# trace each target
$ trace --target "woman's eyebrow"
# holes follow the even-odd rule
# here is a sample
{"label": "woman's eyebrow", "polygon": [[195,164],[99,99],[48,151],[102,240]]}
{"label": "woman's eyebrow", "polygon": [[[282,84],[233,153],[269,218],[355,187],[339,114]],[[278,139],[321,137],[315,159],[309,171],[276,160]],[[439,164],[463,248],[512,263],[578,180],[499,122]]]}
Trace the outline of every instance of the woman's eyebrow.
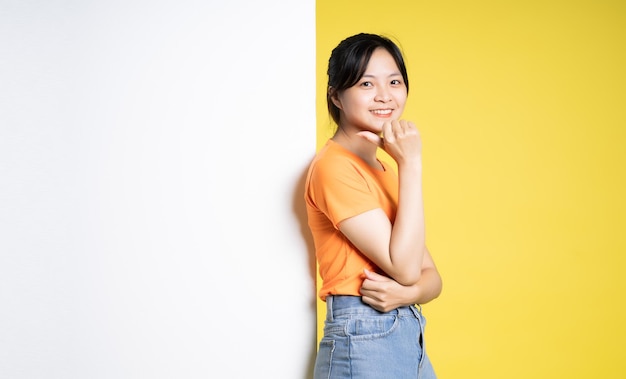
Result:
{"label": "woman's eyebrow", "polygon": [[[403,75],[399,72],[395,72],[390,74],[386,77],[402,76]],[[365,75],[364,73],[362,77],[373,78],[377,77],[376,76],[376,75],[366,73]]]}

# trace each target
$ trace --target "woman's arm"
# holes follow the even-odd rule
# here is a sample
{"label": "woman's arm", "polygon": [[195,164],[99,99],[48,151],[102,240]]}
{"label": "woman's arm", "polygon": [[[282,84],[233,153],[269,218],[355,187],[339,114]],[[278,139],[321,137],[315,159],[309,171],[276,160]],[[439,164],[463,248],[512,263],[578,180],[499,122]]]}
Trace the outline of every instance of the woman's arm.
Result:
{"label": "woman's arm", "polygon": [[339,229],[355,246],[360,251],[370,259],[388,275],[400,284],[409,285],[417,283],[421,278],[425,246],[424,213],[422,195],[422,180],[421,141],[418,131],[412,123],[402,120],[384,123],[383,128],[384,141],[369,131],[361,136],[382,147],[397,163],[399,180],[398,205],[393,225],[380,207],[342,221],[339,225]]}
{"label": "woman's arm", "polygon": [[433,300],[439,296],[442,290],[442,280],[431,256],[426,248],[424,255],[424,262],[422,266],[422,275],[420,279],[416,284],[408,286],[404,286],[390,278],[379,274],[367,271],[365,273],[365,279],[361,288],[361,292],[363,301],[381,312],[387,312],[402,306],[417,304],[424,304]]}

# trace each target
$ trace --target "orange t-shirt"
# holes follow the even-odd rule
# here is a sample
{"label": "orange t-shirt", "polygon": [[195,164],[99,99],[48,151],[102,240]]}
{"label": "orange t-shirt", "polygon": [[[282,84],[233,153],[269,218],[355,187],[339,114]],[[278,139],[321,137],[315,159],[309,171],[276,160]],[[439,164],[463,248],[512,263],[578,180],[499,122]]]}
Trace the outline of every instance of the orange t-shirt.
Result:
{"label": "orange t-shirt", "polygon": [[360,296],[359,289],[364,279],[362,270],[381,272],[367,257],[357,250],[338,229],[339,222],[370,210],[381,208],[393,223],[396,214],[398,199],[398,177],[389,164],[381,162],[385,170],[378,170],[371,167],[359,157],[330,139],[316,156],[309,167],[305,185],[305,199],[309,226],[313,236],[319,270],[323,283],[318,295],[324,301],[329,294],[351,295]]}

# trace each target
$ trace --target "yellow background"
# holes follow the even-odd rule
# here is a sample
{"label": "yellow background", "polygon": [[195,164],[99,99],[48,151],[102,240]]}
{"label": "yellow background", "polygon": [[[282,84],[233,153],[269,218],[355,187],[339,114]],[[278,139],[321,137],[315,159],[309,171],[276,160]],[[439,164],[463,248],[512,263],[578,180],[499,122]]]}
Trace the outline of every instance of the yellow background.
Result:
{"label": "yellow background", "polygon": [[[343,38],[362,31],[384,34],[398,40],[405,53],[410,79],[410,95],[404,117],[418,123],[424,142],[424,186],[428,243],[445,282],[441,297],[423,308],[429,321],[426,334],[429,354],[440,378],[626,378],[626,168],[626,2],[620,1],[369,1],[317,0],[317,85],[318,149],[330,135],[332,126],[325,106],[326,66],[331,49]],[[318,339],[323,325],[324,303],[318,303]]]}

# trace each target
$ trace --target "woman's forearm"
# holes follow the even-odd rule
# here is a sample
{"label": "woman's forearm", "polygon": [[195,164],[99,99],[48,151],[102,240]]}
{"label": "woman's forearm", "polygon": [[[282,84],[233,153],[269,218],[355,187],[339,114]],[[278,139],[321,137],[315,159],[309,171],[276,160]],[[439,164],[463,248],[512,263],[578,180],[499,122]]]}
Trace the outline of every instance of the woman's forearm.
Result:
{"label": "woman's forearm", "polygon": [[394,279],[404,285],[410,285],[418,282],[422,274],[423,253],[425,249],[425,237],[424,214],[422,194],[421,167],[421,160],[417,159],[417,163],[399,167],[399,195],[398,208],[395,221],[392,229],[389,249],[391,261],[395,267],[404,267],[393,275]]}

